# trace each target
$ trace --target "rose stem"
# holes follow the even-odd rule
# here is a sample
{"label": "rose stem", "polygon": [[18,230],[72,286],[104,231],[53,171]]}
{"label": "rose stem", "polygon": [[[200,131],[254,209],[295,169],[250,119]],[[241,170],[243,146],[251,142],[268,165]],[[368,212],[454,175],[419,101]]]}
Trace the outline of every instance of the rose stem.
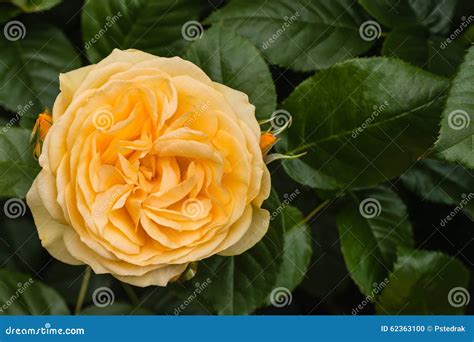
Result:
{"label": "rose stem", "polygon": [[83,303],[87,292],[90,280],[91,274],[91,269],[88,265],[85,270],[81,286],[77,300],[75,310],[75,314],[78,315],[82,308]]}
{"label": "rose stem", "polygon": [[123,288],[130,300],[135,309],[140,305],[140,302],[138,297],[131,286],[128,284],[120,282]]}
{"label": "rose stem", "polygon": [[301,224],[305,223],[309,223],[310,220],[315,216],[328,205],[331,201],[332,200],[328,199],[323,202],[310,212],[301,222]]}

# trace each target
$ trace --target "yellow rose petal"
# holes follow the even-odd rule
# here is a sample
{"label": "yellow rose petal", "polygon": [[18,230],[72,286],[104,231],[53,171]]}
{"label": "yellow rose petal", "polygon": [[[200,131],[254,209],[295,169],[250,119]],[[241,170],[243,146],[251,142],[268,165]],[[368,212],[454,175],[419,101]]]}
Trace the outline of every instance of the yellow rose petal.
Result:
{"label": "yellow rose petal", "polygon": [[268,229],[269,213],[260,207],[271,191],[270,176],[260,148],[260,129],[255,116],[255,109],[245,94],[214,82],[197,66],[178,57],[162,58],[136,50],[115,50],[98,64],[60,75],[61,92],[53,108],[53,123],[44,140],[39,160],[42,170],[29,191],[27,200],[33,214],[43,246],[56,258],[70,264],[87,264],[98,274],[110,274],[120,280],[138,286],[165,286],[179,277],[186,269],[188,264],[216,255],[236,255],[244,252],[260,241]]}

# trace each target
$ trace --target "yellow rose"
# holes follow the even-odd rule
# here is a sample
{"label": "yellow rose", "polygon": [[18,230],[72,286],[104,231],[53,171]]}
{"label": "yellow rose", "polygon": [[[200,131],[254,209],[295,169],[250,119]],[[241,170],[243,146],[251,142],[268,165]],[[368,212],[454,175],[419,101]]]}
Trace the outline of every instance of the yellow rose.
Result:
{"label": "yellow rose", "polygon": [[53,123],[44,141],[39,161],[42,168],[27,195],[27,202],[32,211],[42,244],[55,258],[72,265],[87,264],[98,274],[109,273],[122,281],[138,286],[158,285],[163,286],[183,273],[189,263],[218,254],[228,256],[239,254],[254,246],[268,230],[269,213],[260,207],[270,192],[270,177],[259,146],[261,132],[255,117],[255,109],[245,94],[213,81],[197,66],[180,58],[163,58],[135,50],[115,51],[99,63],[60,75],[61,92],[55,102],[52,114]]}

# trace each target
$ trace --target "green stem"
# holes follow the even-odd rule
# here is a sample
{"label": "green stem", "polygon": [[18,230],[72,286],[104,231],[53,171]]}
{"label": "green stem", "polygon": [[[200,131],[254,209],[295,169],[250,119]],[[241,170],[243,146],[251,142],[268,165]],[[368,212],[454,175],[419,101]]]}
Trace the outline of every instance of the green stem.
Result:
{"label": "green stem", "polygon": [[91,276],[91,267],[87,266],[85,271],[77,300],[75,308],[75,314],[78,315],[82,308],[86,294],[88,289]]}
{"label": "green stem", "polygon": [[307,223],[322,210],[332,201],[329,199],[323,202],[315,208],[303,219],[302,223]]}
{"label": "green stem", "polygon": [[124,290],[129,298],[131,302],[131,303],[135,309],[140,305],[140,301],[138,297],[133,289],[129,284],[123,283],[121,281],[121,284]]}

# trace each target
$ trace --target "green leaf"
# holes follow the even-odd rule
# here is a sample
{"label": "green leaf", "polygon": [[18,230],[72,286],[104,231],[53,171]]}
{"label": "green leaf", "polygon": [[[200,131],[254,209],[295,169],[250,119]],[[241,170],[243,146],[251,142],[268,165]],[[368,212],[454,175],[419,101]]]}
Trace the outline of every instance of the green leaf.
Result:
{"label": "green leaf", "polygon": [[140,308],[136,309],[131,305],[126,303],[116,302],[111,305],[104,307],[90,306],[83,309],[80,313],[80,315],[92,315],[96,316],[105,315],[118,315],[122,316],[127,315],[154,315],[153,311],[144,308]]}
{"label": "green leaf", "polygon": [[[281,219],[272,219],[270,228],[264,238],[255,246],[243,254],[231,257],[215,256],[199,262],[197,275],[182,288],[180,298],[185,299],[194,298],[191,302],[198,300],[205,303],[209,311],[222,315],[240,315],[251,314],[258,308],[266,304],[269,295],[275,286],[282,263],[282,256],[284,248],[284,228]],[[274,212],[280,205],[274,193],[270,200],[265,202],[270,212]]]}
{"label": "green leaf", "polygon": [[[50,262],[51,258],[42,246],[35,226],[31,217],[3,218],[0,222],[1,227],[0,232],[0,268],[4,267],[10,270],[20,271],[35,274],[39,272]],[[26,209],[26,202],[17,199],[13,202],[10,202],[10,208],[9,212],[14,213],[12,206],[15,202],[18,208]],[[2,207],[8,208],[7,203],[2,203]],[[27,212],[18,210],[18,214]]]}
{"label": "green leaf", "polygon": [[457,314],[462,314],[464,310],[463,306],[459,306],[463,300],[463,294],[468,294],[466,289],[469,282],[469,271],[460,261],[440,252],[424,251],[401,248],[398,252],[398,257],[387,286],[384,288],[377,304],[377,310],[378,314],[392,315],[406,314],[417,315],[421,314],[425,315],[442,314],[446,315]]}
{"label": "green leaf", "polygon": [[301,160],[303,158],[295,158],[293,159],[283,159],[282,164],[285,171],[294,181],[309,187],[318,189],[317,193],[320,198],[328,199],[336,197],[341,191],[337,190],[338,186],[338,182],[335,178],[321,174],[315,177],[315,172],[313,168]]}
{"label": "green leaf", "polygon": [[282,262],[276,283],[276,287],[284,287],[292,291],[302,282],[310,264],[312,249],[311,230],[307,223],[303,222],[304,218],[302,214],[297,208],[289,206],[285,206],[281,213],[285,233],[284,240],[283,258]]}
{"label": "green leaf", "polygon": [[30,132],[26,129],[6,126],[0,129],[0,197],[15,197],[24,198],[33,181],[40,169],[38,163],[33,157],[31,145],[29,141],[30,137]]}
{"label": "green leaf", "polygon": [[69,311],[63,299],[59,296],[55,290],[45,285],[39,281],[29,277],[29,276],[10,271],[4,269],[0,269],[0,305],[0,315],[68,315]]}
{"label": "green leaf", "polygon": [[275,0],[270,2],[263,0],[233,0],[228,5],[212,14],[206,21],[213,24],[223,22],[226,28],[236,31],[244,36],[249,38],[271,63],[297,70],[305,71],[326,68],[336,63],[364,53],[372,46],[373,42],[362,39],[359,33],[360,26],[365,22],[367,18],[359,6],[351,0],[320,1],[316,0],[295,1]]}
{"label": "green leaf", "polygon": [[194,42],[185,53],[184,58],[200,66],[213,81],[221,83],[245,93],[249,96],[250,102],[256,106],[257,119],[269,118],[276,108],[276,96],[275,87],[268,67],[257,49],[247,40],[229,30],[216,26],[206,31],[201,39]]}
{"label": "green leaf", "polygon": [[326,182],[319,182],[315,180],[314,174],[314,170],[308,165],[301,160],[301,158],[282,160],[282,164],[284,168],[288,175],[290,175],[292,179],[299,183],[313,188],[332,189],[337,187],[337,183],[333,178],[329,177],[326,180]]}
{"label": "green leaf", "polygon": [[[326,190],[368,186],[400,175],[430,147],[434,142],[448,81],[443,78],[428,73],[395,59],[375,57],[348,61],[318,73],[298,86],[284,103],[284,107],[292,116],[292,124],[288,131],[288,154],[307,153],[299,160],[314,171],[306,169],[304,173],[309,179],[304,183]],[[287,166],[292,162],[285,162],[289,175],[297,181],[302,177],[298,168]]]}
{"label": "green leaf", "polygon": [[197,39],[202,31],[202,27],[199,23],[193,22],[199,18],[203,1],[169,0],[152,1],[144,0],[126,0],[122,1],[110,0],[87,0],[82,11],[82,18],[83,38],[89,60],[94,63],[99,61],[108,55],[114,48],[125,49],[134,48],[162,56],[170,56],[179,55],[190,42],[184,38],[187,27],[189,40]]}
{"label": "green leaf", "polygon": [[[440,203],[448,205],[459,206],[462,202],[474,189],[474,172],[465,168],[461,165],[452,164],[448,164],[435,160],[426,159],[418,162],[407,172],[400,177],[406,187],[420,196],[424,202],[426,200],[433,202]],[[468,201],[462,208],[463,211],[474,221],[474,201]]]}
{"label": "green leaf", "polygon": [[431,33],[436,34],[445,34],[449,32],[450,25],[456,9],[457,0],[446,1],[432,0],[415,1],[407,0],[359,0],[359,2],[367,11],[372,16],[381,23],[391,28],[419,25],[428,28]]}
{"label": "green leaf", "polygon": [[[81,64],[79,57],[71,44],[59,30],[44,23],[18,22],[16,34],[12,31],[9,39],[18,39],[11,41],[2,36],[0,38],[0,103],[10,110],[17,112],[16,116],[23,117],[22,126],[31,127],[37,114],[43,111],[46,107],[51,108],[59,91],[59,73],[78,68]],[[22,40],[22,32],[25,36]]]}
{"label": "green leaf", "polygon": [[462,38],[463,42],[469,45],[474,43],[474,26],[470,26],[462,36]]}
{"label": "green leaf", "polygon": [[364,294],[368,295],[387,276],[395,261],[397,247],[402,246],[409,247],[413,245],[412,228],[409,220],[406,206],[394,191],[382,187],[353,192],[348,195],[348,201],[339,210],[337,214],[337,221],[342,251],[346,264],[351,276]]}
{"label": "green leaf", "polygon": [[396,28],[390,33],[384,42],[382,54],[388,56],[397,57],[425,69],[444,76],[450,76],[454,74],[465,53],[465,46],[460,40],[449,43],[445,38],[438,36],[430,36],[428,32],[421,27],[411,27],[407,28]]}
{"label": "green leaf", "polygon": [[452,162],[458,162],[470,168],[474,168],[474,63],[474,45],[468,51],[456,77],[452,80],[451,87],[441,121],[441,128],[436,146],[436,150],[439,152],[436,157]]}
{"label": "green leaf", "polygon": [[63,0],[10,0],[10,2],[18,7],[24,12],[28,13],[44,11],[50,9],[59,4]]}

